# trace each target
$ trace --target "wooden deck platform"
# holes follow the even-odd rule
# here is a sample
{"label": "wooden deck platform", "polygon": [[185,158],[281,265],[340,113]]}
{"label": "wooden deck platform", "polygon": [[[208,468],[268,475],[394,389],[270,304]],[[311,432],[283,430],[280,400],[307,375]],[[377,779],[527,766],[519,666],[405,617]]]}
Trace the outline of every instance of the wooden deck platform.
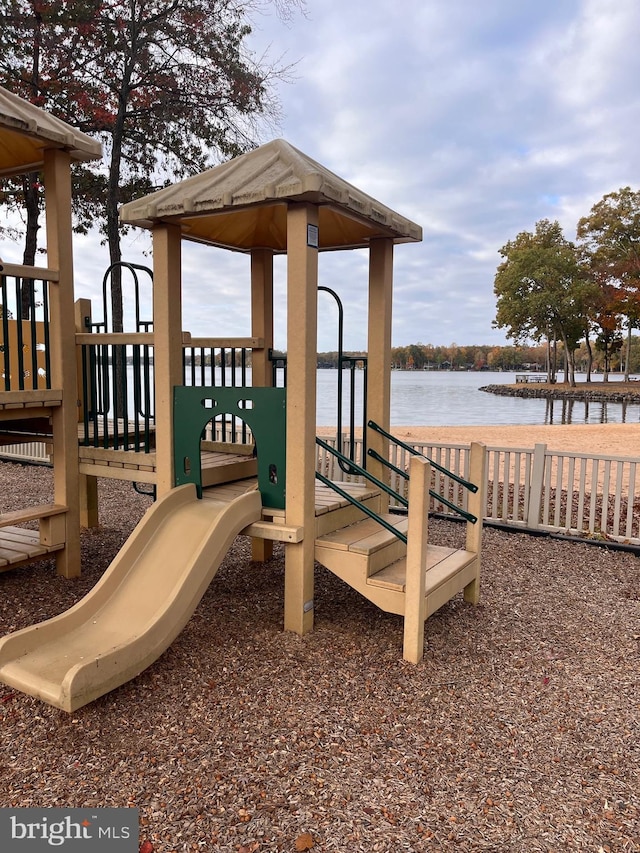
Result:
{"label": "wooden deck platform", "polygon": [[40,535],[38,531],[14,526],[0,527],[0,571],[2,571],[42,559],[61,549],[63,545],[45,546],[40,541]]}
{"label": "wooden deck platform", "polygon": [[[361,517],[362,513],[348,501],[324,485],[317,483],[315,489],[316,536],[319,527],[324,533],[344,526],[344,518]],[[241,532],[246,535],[282,542],[300,542],[303,537],[302,527],[295,527],[285,524],[285,510],[264,507],[262,513],[262,520],[250,525]],[[230,500],[249,490],[257,488],[257,478],[249,478],[205,489],[203,493],[203,499]],[[371,486],[354,483],[340,483],[341,488],[365,504],[379,501],[379,491]]]}

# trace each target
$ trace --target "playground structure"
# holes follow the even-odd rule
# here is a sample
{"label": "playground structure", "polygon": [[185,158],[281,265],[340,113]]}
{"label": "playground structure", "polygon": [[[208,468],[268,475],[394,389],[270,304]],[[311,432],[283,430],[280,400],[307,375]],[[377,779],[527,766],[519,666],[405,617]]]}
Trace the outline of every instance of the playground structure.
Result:
{"label": "playground structure", "polygon": [[[465,549],[443,548],[428,542],[428,501],[433,471],[428,459],[415,455],[410,464],[407,517],[389,513],[390,376],[391,322],[394,245],[421,240],[421,228],[353,187],[282,140],[276,140],[234,160],[122,207],[121,222],[151,230],[153,243],[152,319],[137,318],[133,333],[108,330],[106,286],[102,321],[94,324],[88,299],[73,303],[70,172],[72,159],[100,156],[96,143],[0,90],[0,174],[16,174],[44,166],[47,220],[48,265],[37,269],[1,264],[4,385],[0,385],[0,442],[19,442],[39,435],[53,442],[54,492],[52,503],[0,515],[0,569],[55,554],[57,570],[69,578],[80,573],[80,527],[97,524],[97,476],[117,477],[154,489],[156,501],[94,590],[66,614],[0,639],[0,680],[70,712],[136,675],[158,657],[185,625],[236,534],[251,536],[254,560],[268,559],[273,541],[285,543],[284,628],[304,635],[313,628],[316,560],[381,608],[404,617],[404,658],[417,663],[423,656],[425,619],[460,591],[474,604],[479,595],[485,450],[481,444],[472,446],[468,473],[456,479],[467,489]],[[354,480],[337,484],[316,470],[316,353],[318,289],[320,252],[361,248],[369,252],[368,337],[365,378],[366,470],[339,450],[330,450]],[[182,328],[182,240],[250,255],[250,336],[246,338],[194,338]],[[286,387],[277,387],[273,343],[274,255],[287,254]],[[16,304],[23,281],[40,282],[46,316],[9,317],[11,281],[15,282]],[[25,371],[25,341],[47,366]],[[127,264],[120,272],[132,275],[136,293],[146,270]],[[18,524],[40,520],[39,534]],[[127,364],[133,367],[133,389],[127,385]],[[58,132],[47,134],[49,120]]]}

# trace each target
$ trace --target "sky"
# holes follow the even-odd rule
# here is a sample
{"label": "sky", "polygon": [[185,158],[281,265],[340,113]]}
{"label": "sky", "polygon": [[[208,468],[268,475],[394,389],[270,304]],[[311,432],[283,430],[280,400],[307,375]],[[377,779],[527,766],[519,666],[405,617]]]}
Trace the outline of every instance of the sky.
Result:
{"label": "sky", "polygon": [[[392,344],[507,345],[504,331],[493,328],[496,310],[493,284],[502,246],[523,230],[533,231],[539,219],[559,220],[567,239],[574,239],[577,222],[608,192],[640,185],[640,50],[640,2],[634,0],[422,0],[307,0],[306,13],[296,12],[287,24],[274,14],[257,17],[249,45],[258,57],[267,49],[272,59],[295,64],[292,82],[277,87],[283,116],[278,127],[265,130],[261,142],[278,135],[369,195],[423,227],[423,242],[395,247]],[[248,335],[249,260],[235,253],[195,246],[185,252],[183,327],[195,335]],[[367,252],[321,253],[318,282],[337,290],[345,304],[345,349],[366,350]],[[75,240],[76,296],[97,297],[108,258],[106,249],[92,236]],[[337,348],[335,307],[322,294],[319,301],[318,351]],[[123,239],[123,258],[149,264],[147,233],[138,232]],[[285,303],[285,259],[276,258],[276,297],[279,307]],[[284,312],[276,309],[276,347],[286,347]],[[19,261],[0,243],[4,261]]]}

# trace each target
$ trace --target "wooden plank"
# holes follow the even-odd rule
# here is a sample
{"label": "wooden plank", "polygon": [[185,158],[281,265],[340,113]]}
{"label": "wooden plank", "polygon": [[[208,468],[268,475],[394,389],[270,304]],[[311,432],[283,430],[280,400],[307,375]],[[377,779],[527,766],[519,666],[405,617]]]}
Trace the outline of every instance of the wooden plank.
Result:
{"label": "wooden plank", "polygon": [[262,349],[264,346],[264,338],[260,337],[236,338],[220,338],[192,337],[189,332],[183,332],[183,347],[188,349],[192,347],[197,348],[233,348]]}
{"label": "wooden plank", "polygon": [[0,514],[0,527],[4,527],[30,521],[38,520],[49,516],[62,514],[68,511],[68,507],[54,503],[33,506]]}
{"label": "wooden plank", "polygon": [[153,346],[155,339],[154,333],[100,333],[75,333],[75,345],[89,345],[93,346],[106,345],[144,345]]}
{"label": "wooden plank", "polygon": [[143,468],[112,468],[105,462],[81,462],[79,466],[79,473],[89,476],[116,479],[149,484],[153,484],[157,481],[155,471],[150,471]]}
{"label": "wooden plank", "polygon": [[133,464],[140,466],[147,466],[155,464],[155,453],[147,453],[136,451],[117,450],[106,448],[100,448],[84,446],[80,446],[78,451],[80,461],[85,462],[92,461],[98,463],[108,464],[114,462]]}
{"label": "wooden plank", "polygon": [[26,390],[4,391],[0,391],[0,407],[15,408],[13,407],[23,408],[29,405],[39,406],[43,405],[50,406],[59,406],[62,404],[63,394],[62,389],[44,389],[40,390]]}
{"label": "wooden plank", "polygon": [[[396,541],[394,534],[383,528],[375,519],[367,518],[349,526],[332,532],[318,538],[317,543],[325,547],[346,550],[365,555],[369,555],[383,548],[390,543]],[[406,531],[408,522],[406,518],[391,514],[380,516],[402,532]]]}
{"label": "wooden plank", "polygon": [[59,272],[57,269],[11,264],[4,262],[0,262],[0,275],[21,278],[33,279],[41,281],[59,282]]}
{"label": "wooden plank", "polygon": [[[427,549],[426,588],[428,592],[432,592],[450,576],[455,574],[475,559],[476,555],[466,551],[442,546],[435,546],[430,544]],[[401,591],[405,590],[406,564],[406,556],[368,578],[367,583],[374,586]]]}
{"label": "wooden plank", "polygon": [[16,567],[50,555],[57,551],[62,549],[63,545],[44,546],[39,543],[39,532],[22,528],[15,527],[0,529],[0,571]]}
{"label": "wooden plank", "polygon": [[303,538],[303,528],[290,526],[276,522],[260,521],[252,524],[240,531],[244,535],[275,541],[286,542],[300,542]]}

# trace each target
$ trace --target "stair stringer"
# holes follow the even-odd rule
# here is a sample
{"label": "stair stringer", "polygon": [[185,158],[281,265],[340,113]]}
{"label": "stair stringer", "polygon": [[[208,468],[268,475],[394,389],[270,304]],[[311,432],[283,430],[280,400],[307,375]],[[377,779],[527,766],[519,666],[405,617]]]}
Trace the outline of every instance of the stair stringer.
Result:
{"label": "stair stringer", "polygon": [[368,584],[369,570],[368,566],[370,557],[352,552],[323,547],[316,543],[315,552],[315,560],[326,568],[364,597],[384,611],[398,615],[404,615],[405,607],[405,594],[403,590],[373,586]]}

